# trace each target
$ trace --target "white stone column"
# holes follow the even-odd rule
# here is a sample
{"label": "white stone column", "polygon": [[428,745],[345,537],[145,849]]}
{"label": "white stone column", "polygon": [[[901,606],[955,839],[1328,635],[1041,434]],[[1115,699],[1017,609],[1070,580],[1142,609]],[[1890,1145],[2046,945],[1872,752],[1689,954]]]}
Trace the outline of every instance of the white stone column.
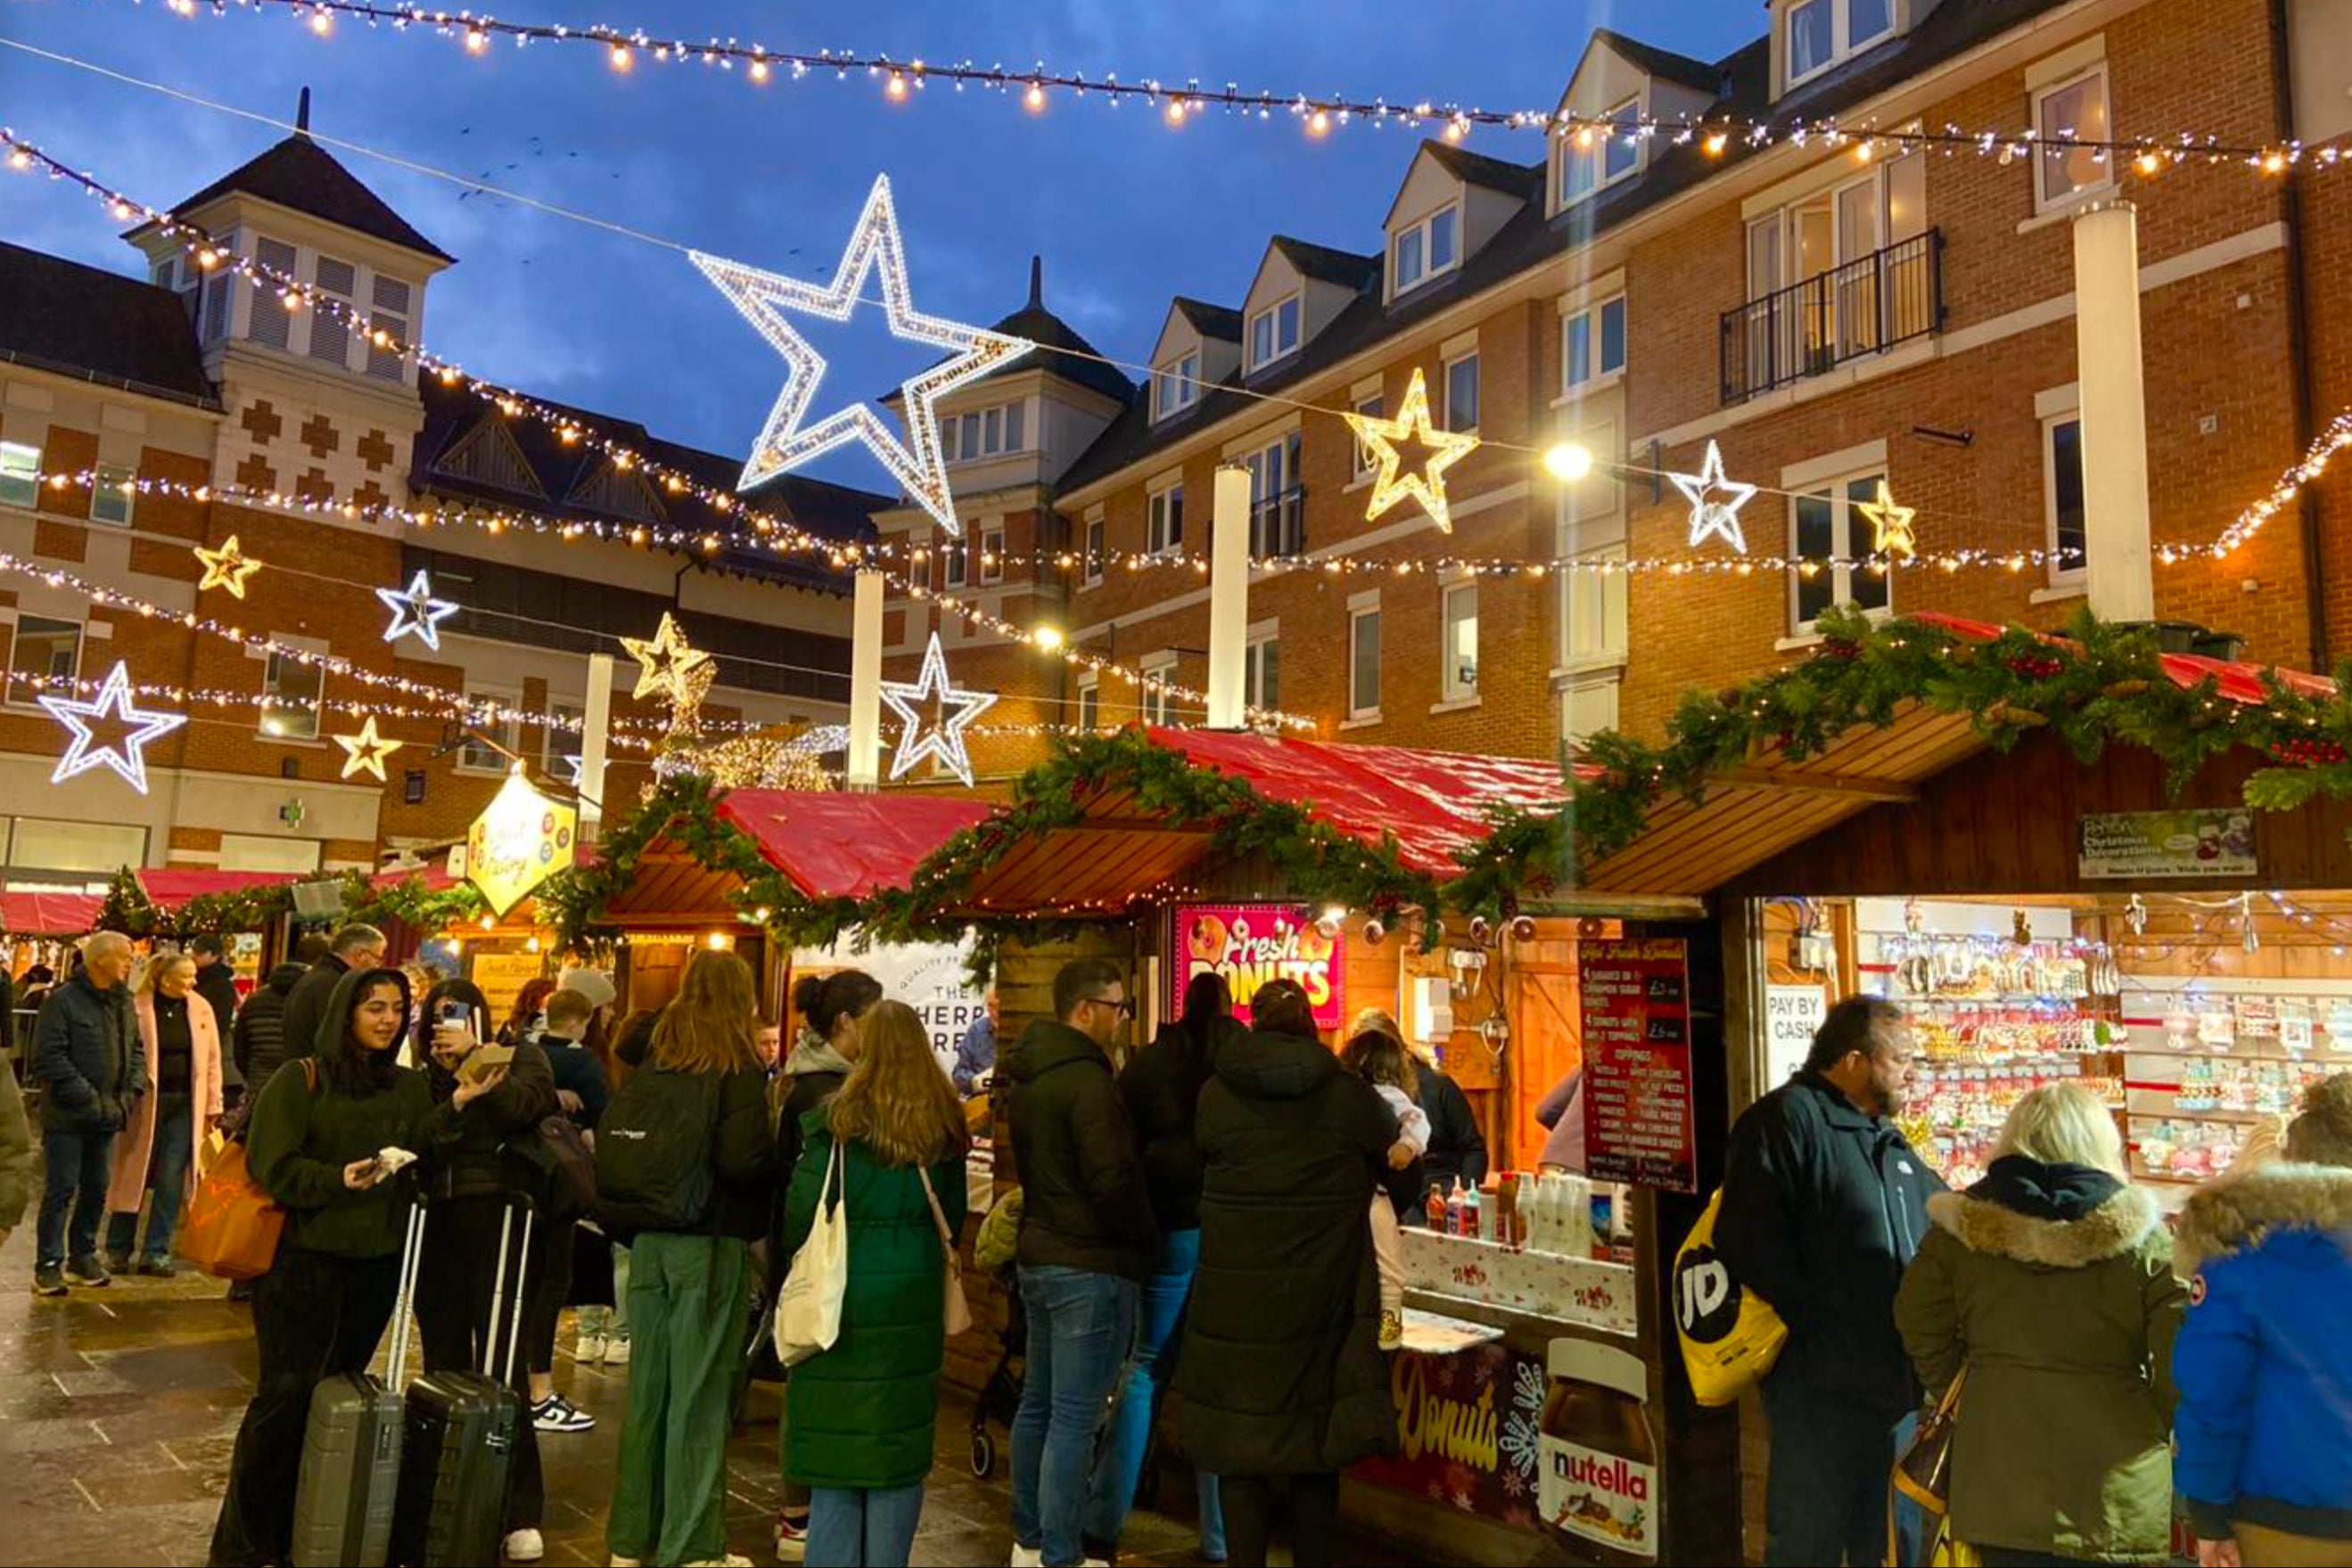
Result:
{"label": "white stone column", "polygon": [[2110,622],[2142,622],[2155,619],[2146,404],[2136,209],[2127,201],[2091,203],[2074,221],[2078,370],[2089,605],[2095,614]]}
{"label": "white stone column", "polygon": [[579,833],[583,842],[594,842],[599,837],[604,791],[614,662],[613,654],[601,653],[589,655],[579,768]]}
{"label": "white stone column", "polygon": [[884,578],[878,570],[860,570],[856,573],[855,583],[847,784],[850,789],[870,791],[878,787],[880,746],[880,694],[884,630]]}
{"label": "white stone column", "polygon": [[1207,727],[1213,729],[1237,729],[1244,727],[1249,560],[1250,477],[1246,467],[1230,464],[1219,467],[1214,476],[1212,542]]}

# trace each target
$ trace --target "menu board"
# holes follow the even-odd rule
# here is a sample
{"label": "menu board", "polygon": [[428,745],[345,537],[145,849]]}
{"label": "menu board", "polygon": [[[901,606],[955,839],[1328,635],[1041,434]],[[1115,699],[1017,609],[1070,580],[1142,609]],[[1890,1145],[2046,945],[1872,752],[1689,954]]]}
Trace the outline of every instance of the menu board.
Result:
{"label": "menu board", "polygon": [[1584,1110],[1587,1133],[1587,1174],[1595,1181],[1612,1181],[1685,1193],[1696,1192],[1687,947],[1680,938],[1650,938],[1581,943],[1579,960],[1585,1070]]}

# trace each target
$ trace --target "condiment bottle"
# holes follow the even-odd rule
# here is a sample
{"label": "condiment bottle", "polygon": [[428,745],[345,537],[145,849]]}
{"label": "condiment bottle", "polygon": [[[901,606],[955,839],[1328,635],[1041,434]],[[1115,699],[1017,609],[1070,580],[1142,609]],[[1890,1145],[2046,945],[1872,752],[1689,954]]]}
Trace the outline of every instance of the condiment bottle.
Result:
{"label": "condiment bottle", "polygon": [[1521,1180],[1519,1173],[1506,1171],[1500,1176],[1496,1187],[1497,1237],[1505,1246],[1516,1249],[1524,1245],[1525,1237],[1521,1229],[1522,1220],[1518,1206]]}
{"label": "condiment bottle", "polygon": [[1476,1186],[1464,1188],[1461,1234],[1466,1239],[1491,1239],[1486,1228],[1481,1193]]}
{"label": "condiment bottle", "polygon": [[1444,1234],[1457,1238],[1462,1234],[1463,1203],[1462,1185],[1457,1177],[1445,1200]]}
{"label": "condiment bottle", "polygon": [[1447,1228],[1447,1215],[1444,1196],[1433,1186],[1427,1194],[1424,1203],[1424,1213],[1428,1228],[1433,1234],[1445,1235]]}

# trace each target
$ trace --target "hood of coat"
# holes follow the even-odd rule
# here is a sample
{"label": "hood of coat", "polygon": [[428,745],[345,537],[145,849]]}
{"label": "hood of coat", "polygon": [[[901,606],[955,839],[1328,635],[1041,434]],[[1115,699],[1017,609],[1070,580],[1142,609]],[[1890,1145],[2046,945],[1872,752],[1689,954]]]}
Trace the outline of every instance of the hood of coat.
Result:
{"label": "hood of coat", "polygon": [[1276,1100],[1302,1098],[1344,1071],[1332,1052],[1315,1037],[1252,1030],[1232,1038],[1217,1053],[1213,1075],[1245,1098]]}
{"label": "hood of coat", "polygon": [[853,1065],[830,1041],[809,1035],[793,1048],[781,1070],[787,1076],[798,1077],[814,1074],[835,1073],[845,1076]]}
{"label": "hood of coat", "polygon": [[2080,1269],[2137,1250],[2163,1222],[2154,1198],[2104,1172],[2077,1166],[2046,1165],[2013,1155],[1995,1161],[1985,1178],[1965,1192],[1931,1195],[1926,1206],[1931,1220],[1973,1252],[2051,1269]]}
{"label": "hood of coat", "polygon": [[2180,1218],[2179,1234],[2184,1249],[2205,1260],[2262,1245],[2279,1233],[2300,1230],[2352,1247],[2352,1167],[2281,1163],[2268,1166],[2202,1187],[2190,1197]]}
{"label": "hood of coat", "polygon": [[298,963],[287,962],[276,966],[267,977],[265,984],[267,988],[283,997],[289,994],[294,987],[308,971],[305,967]]}
{"label": "hood of coat", "polygon": [[1015,1083],[1033,1082],[1051,1071],[1075,1064],[1092,1064],[1108,1072],[1110,1064],[1103,1050],[1091,1038],[1067,1024],[1053,1019],[1036,1019],[1029,1025],[1001,1070]]}
{"label": "hood of coat", "polygon": [[[411,998],[407,977],[399,970],[391,967],[347,971],[339,977],[314,1041],[314,1053],[321,1063],[333,1063],[350,1056],[346,1041],[350,1021],[365,992],[375,986],[388,983],[397,987],[404,1016]],[[396,1040],[392,1051],[398,1051]]]}

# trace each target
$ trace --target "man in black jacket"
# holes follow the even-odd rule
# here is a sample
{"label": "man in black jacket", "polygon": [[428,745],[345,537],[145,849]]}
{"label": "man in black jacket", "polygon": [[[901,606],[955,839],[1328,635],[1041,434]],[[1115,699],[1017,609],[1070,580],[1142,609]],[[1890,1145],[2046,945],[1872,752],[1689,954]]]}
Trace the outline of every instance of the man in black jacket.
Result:
{"label": "man in black jacket", "polygon": [[325,956],[291,988],[285,1007],[282,1032],[284,1061],[312,1056],[319,1030],[338,982],[347,973],[383,967],[387,942],[382,933],[370,925],[350,925],[337,931]]}
{"label": "man in black jacket", "polygon": [[1748,1110],[1735,1125],[1715,1236],[1717,1251],[1733,1278],[1770,1302],[1789,1326],[1790,1338],[1762,1390],[1773,1440],[1767,1500],[1768,1565],[1878,1564],[1885,1554],[1887,1474],[1920,1394],[1892,1314],[1902,1275],[1927,1230],[1925,1200],[1944,1186],[1890,1120],[1902,1109],[1916,1045],[1900,1010],[1884,999],[1857,996],[1838,1002],[1818,1029],[1804,1069]]}
{"label": "man in black jacket", "polygon": [[1024,1206],[1016,1257],[1028,1327],[1028,1374],[1012,1433],[1013,1563],[1077,1563],[1101,1416],[1132,1353],[1139,1291],[1153,1267],[1158,1243],[1136,1133],[1111,1070],[1107,1051],[1132,1010],[1119,969],[1104,960],[1087,959],[1064,966],[1054,986],[1056,1019],[1033,1022],[1003,1065],[1011,1087],[1008,1115]]}
{"label": "man in black jacket", "polygon": [[[195,991],[211,1009],[220,1041],[232,1043],[234,1023],[239,1006],[234,967],[228,960],[223,937],[205,933],[190,939],[187,950],[196,965]],[[247,1085],[233,1049],[223,1052],[222,1073],[225,1104],[233,1108],[242,1097]]]}
{"label": "man in black jacket", "polygon": [[81,969],[46,999],[34,1029],[34,1071],[47,1091],[42,1118],[46,1186],[39,1213],[34,1293],[62,1297],[68,1283],[100,1288],[110,1281],[97,1254],[98,1227],[106,1208],[114,1139],[148,1086],[144,1049],[140,1045],[125,985],[134,959],[131,941],[120,933],[100,931],[83,945]]}

